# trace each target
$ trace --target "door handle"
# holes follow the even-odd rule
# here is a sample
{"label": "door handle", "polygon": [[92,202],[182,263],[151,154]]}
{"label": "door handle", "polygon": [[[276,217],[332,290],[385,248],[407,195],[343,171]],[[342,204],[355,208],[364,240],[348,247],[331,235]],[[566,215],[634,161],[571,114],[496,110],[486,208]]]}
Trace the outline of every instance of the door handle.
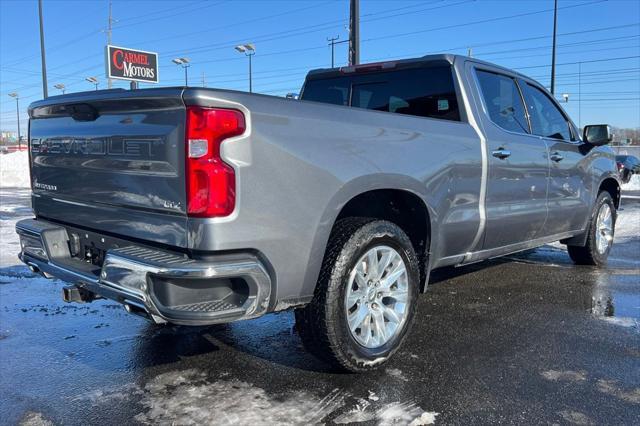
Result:
{"label": "door handle", "polygon": [[558,162],[562,161],[564,157],[560,154],[557,152],[555,152],[550,155],[550,159],[553,161]]}
{"label": "door handle", "polygon": [[507,150],[500,148],[501,149],[494,150],[492,153],[493,156],[500,159],[504,159],[508,158],[511,154],[512,153],[508,150]]}

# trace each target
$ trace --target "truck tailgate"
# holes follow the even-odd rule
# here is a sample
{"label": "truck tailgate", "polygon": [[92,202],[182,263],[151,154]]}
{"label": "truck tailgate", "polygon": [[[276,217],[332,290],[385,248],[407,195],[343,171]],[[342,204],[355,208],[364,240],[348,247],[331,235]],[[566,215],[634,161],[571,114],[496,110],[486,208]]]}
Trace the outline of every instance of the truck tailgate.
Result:
{"label": "truck tailgate", "polygon": [[98,231],[180,247],[187,247],[186,193],[184,176],[185,162],[185,111],[181,88],[165,88],[143,91],[128,91],[118,90],[81,93],[51,98],[31,104],[29,134],[33,196],[33,207],[37,216]]}

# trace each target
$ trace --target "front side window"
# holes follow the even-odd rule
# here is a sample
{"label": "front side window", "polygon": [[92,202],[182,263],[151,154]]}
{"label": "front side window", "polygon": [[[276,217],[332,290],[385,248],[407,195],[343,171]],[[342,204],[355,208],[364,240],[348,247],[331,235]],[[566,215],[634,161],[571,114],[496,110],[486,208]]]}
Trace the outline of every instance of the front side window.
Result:
{"label": "front side window", "polygon": [[508,131],[520,133],[529,133],[529,130],[521,95],[514,79],[508,76],[487,71],[477,70],[477,76],[489,117],[495,124]]}
{"label": "front side window", "polygon": [[534,86],[527,83],[525,86],[527,102],[533,134],[544,137],[568,141],[572,140],[572,136],[569,124],[563,113],[559,109],[546,93]]}

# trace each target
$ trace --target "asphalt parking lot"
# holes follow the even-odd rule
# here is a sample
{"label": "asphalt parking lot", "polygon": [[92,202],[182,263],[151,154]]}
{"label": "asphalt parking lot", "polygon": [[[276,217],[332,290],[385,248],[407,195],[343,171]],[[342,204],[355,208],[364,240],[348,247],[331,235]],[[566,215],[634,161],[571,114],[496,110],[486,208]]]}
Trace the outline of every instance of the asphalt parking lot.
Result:
{"label": "asphalt parking lot", "polygon": [[60,298],[61,282],[42,279],[17,262],[13,223],[28,214],[28,190],[2,190],[0,275],[0,420],[6,424],[311,424],[466,424],[507,423],[530,424],[640,424],[640,199],[625,198],[608,269],[573,266],[563,248],[557,244],[497,260],[434,272],[428,293],[420,297],[418,319],[404,347],[383,370],[363,375],[338,374],[305,352],[294,329],[292,312],[270,315],[254,320],[207,328],[159,327],[126,313],[120,306],[105,300],[86,305],[64,304]]}

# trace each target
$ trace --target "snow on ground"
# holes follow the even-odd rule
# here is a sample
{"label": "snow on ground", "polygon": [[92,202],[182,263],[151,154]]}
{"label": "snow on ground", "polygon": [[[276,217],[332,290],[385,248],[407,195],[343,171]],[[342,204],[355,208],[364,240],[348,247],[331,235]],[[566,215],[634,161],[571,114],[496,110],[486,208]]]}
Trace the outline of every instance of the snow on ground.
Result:
{"label": "snow on ground", "polygon": [[32,211],[30,207],[30,189],[8,189],[0,188],[0,267],[16,265],[20,263],[17,256],[20,250],[18,237],[15,231],[15,225],[17,221],[28,217],[32,217]]}
{"label": "snow on ground", "polygon": [[5,188],[9,187],[14,188],[30,188],[30,177],[28,167],[28,151],[18,151],[12,153],[0,155],[0,187]]}
{"label": "snow on ground", "polygon": [[626,191],[640,191],[640,175],[636,174],[634,174],[631,178],[629,182],[625,184],[623,184],[621,188],[623,192]]}
{"label": "snow on ground", "polygon": [[624,198],[622,198],[621,207],[623,210],[618,212],[615,228],[615,243],[618,244],[625,243],[637,238],[640,233],[640,209],[637,208],[638,204]]}
{"label": "snow on ground", "polygon": [[82,394],[73,399],[85,400],[94,405],[117,403],[132,396],[140,397],[140,405],[144,410],[135,416],[135,420],[143,424],[205,424],[215,419],[215,423],[234,425],[240,424],[293,425],[319,424],[343,406],[348,410],[333,421],[337,424],[377,420],[378,425],[413,426],[434,424],[438,413],[425,411],[413,402],[376,403],[355,397],[346,392],[336,389],[321,397],[309,392],[300,392],[271,395],[263,389],[248,383],[235,379],[212,381],[205,372],[194,369],[162,373],[141,386],[132,383]]}

